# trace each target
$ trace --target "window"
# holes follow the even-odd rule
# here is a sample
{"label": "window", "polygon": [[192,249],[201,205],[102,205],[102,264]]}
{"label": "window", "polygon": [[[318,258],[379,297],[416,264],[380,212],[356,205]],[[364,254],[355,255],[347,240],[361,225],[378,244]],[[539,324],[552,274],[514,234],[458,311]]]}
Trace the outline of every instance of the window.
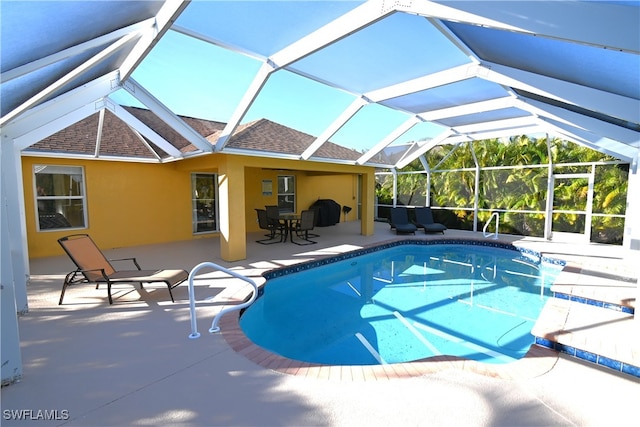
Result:
{"label": "window", "polygon": [[278,176],[278,207],[281,213],[287,213],[296,212],[295,197],[295,176]]}
{"label": "window", "polygon": [[191,175],[192,187],[192,198],[193,220],[192,225],[193,229],[193,233],[200,233],[217,231],[217,199],[216,195],[217,187],[217,174],[195,173]]}
{"label": "window", "polygon": [[35,193],[38,218],[38,230],[43,230],[73,228],[85,228],[87,223],[86,216],[86,204],[84,182],[84,172],[82,167],[41,165],[34,165]]}

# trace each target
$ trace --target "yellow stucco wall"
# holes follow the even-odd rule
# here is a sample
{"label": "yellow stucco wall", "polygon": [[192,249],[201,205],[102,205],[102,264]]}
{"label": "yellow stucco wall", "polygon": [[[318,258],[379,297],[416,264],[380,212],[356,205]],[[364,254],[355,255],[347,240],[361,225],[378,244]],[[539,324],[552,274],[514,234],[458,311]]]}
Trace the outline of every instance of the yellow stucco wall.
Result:
{"label": "yellow stucco wall", "polygon": [[[56,240],[65,235],[76,233],[89,233],[99,246],[104,249],[191,239],[191,209],[190,188],[191,184],[189,172],[177,170],[174,163],[166,164],[147,164],[123,162],[114,162],[94,160],[90,161],[28,157],[23,157],[22,161],[27,235],[30,258],[64,254]],[[35,164],[79,166],[84,167],[88,223],[86,229],[53,231],[36,231],[37,215],[35,211],[33,169]]]}
{"label": "yellow stucco wall", "polygon": [[[357,219],[355,213],[357,201],[357,176],[350,174],[330,174],[305,171],[285,170],[265,170],[257,168],[247,168],[245,182],[246,205],[247,231],[259,231],[255,209],[263,209],[267,205],[277,205],[277,188],[278,176],[285,175],[295,176],[296,186],[296,208],[297,214],[308,208],[319,199],[332,199],[342,206],[346,205],[355,209],[347,216],[348,221]],[[262,184],[263,180],[271,181],[273,189],[271,197],[262,194]],[[341,215],[341,221],[345,218]]]}
{"label": "yellow stucco wall", "polygon": [[[104,249],[220,236],[221,254],[228,261],[245,258],[246,249],[246,232],[259,231],[255,209],[270,204],[277,204],[277,175],[296,175],[297,212],[307,208],[318,199],[332,199],[341,205],[347,205],[353,208],[347,219],[355,220],[358,189],[358,175],[365,175],[364,182],[373,183],[374,168],[324,163],[219,154],[214,154],[165,164],[153,164],[96,160],[74,160],[24,156],[22,160],[27,234],[30,258],[64,254],[57,242],[57,238],[74,233],[88,233]],[[87,229],[37,232],[34,193],[33,168],[35,164],[84,166],[88,216]],[[195,172],[219,173],[219,181],[228,175],[235,180],[227,187],[221,187],[218,199],[220,233],[192,234],[191,174]],[[262,180],[272,180],[274,193],[268,197],[262,194]],[[373,216],[366,214],[362,229],[366,235],[372,232]],[[374,202],[366,190],[363,194],[363,204]]]}

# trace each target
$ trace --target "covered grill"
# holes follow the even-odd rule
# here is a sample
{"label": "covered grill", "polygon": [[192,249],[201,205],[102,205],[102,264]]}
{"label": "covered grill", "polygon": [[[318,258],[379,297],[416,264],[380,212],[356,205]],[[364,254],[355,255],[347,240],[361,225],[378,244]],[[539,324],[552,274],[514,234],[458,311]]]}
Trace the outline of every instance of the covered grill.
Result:
{"label": "covered grill", "polygon": [[310,209],[316,210],[316,226],[322,227],[335,225],[340,222],[341,206],[333,200],[329,199],[319,199],[311,205]]}

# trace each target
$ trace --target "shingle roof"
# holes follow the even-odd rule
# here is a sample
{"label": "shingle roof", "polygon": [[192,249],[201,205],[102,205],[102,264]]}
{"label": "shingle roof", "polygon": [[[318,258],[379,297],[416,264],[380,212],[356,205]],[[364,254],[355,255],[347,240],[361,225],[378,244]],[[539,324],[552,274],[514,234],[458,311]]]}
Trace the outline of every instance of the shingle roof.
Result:
{"label": "shingle roof", "polygon": [[[266,119],[261,119],[246,124],[238,128],[232,137],[227,147],[240,149],[261,151],[278,152],[276,153],[299,155],[310,145],[315,141],[315,137],[310,135],[271,121]],[[362,155],[358,152],[338,145],[330,142],[327,142],[320,147],[313,156],[323,158],[331,158],[345,160],[355,160]]]}
{"label": "shingle roof", "polygon": [[[261,119],[238,126],[226,147],[244,150],[253,151],[259,156],[260,152],[299,155],[316,139],[312,136],[266,119]],[[105,109],[104,120],[100,142],[100,155],[153,159],[155,156],[147,146],[151,147],[160,158],[167,158],[168,154],[154,144],[149,140],[135,131],[110,111]],[[96,113],[42,140],[26,149],[27,152],[43,152],[91,155],[95,154],[99,123],[99,113]],[[197,148],[152,112],[146,109],[125,106],[126,110],[183,153],[196,152]],[[213,145],[224,128],[225,123],[183,116],[179,117]],[[360,157],[361,153],[327,141],[313,156],[320,158],[348,160],[353,161]]]}

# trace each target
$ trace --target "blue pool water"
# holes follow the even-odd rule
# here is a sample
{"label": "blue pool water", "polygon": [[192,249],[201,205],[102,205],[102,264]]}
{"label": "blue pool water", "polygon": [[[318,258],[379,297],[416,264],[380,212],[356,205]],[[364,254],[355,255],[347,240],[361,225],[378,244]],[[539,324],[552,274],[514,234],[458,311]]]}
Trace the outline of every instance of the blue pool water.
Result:
{"label": "blue pool water", "polygon": [[269,279],[264,287],[264,293],[241,316],[240,325],[247,336],[258,345],[288,358],[315,363],[345,365],[364,365],[405,362],[440,355],[451,355],[492,363],[506,363],[524,356],[535,340],[530,332],[550,292],[550,286],[560,270],[556,264],[542,263],[538,256],[516,250],[467,244],[404,244]]}

